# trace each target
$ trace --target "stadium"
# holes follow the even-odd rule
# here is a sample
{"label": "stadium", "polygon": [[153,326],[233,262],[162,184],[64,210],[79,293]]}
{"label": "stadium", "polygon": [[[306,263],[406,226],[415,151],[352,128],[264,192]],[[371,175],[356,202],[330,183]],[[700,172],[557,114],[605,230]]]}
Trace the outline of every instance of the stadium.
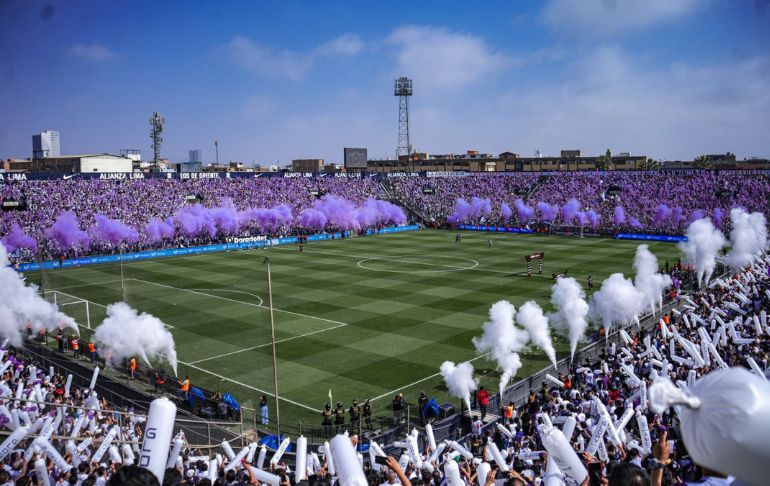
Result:
{"label": "stadium", "polygon": [[[83,8],[54,4],[0,6],[4,35],[19,39],[19,50],[0,49],[10,62],[0,79],[8,94],[0,105],[17,120],[0,131],[0,151],[22,154],[20,129],[32,132],[32,156],[0,159],[0,486],[186,485],[207,486],[562,486],[765,485],[770,471],[770,269],[770,166],[760,129],[770,112],[766,54],[738,34],[723,34],[743,61],[710,48],[705,51],[728,67],[702,68],[700,47],[683,47],[682,38],[703,38],[724,21],[764,28],[762,16],[716,2],[695,7],[586,1],[579,9],[559,0],[536,6],[509,5],[449,12],[442,3],[411,6],[409,25],[382,12],[306,4],[166,7],[93,5],[86,23]],[[169,38],[162,43],[134,35],[149,21]],[[108,153],[109,147],[147,145],[148,112],[151,160],[137,148]],[[213,140],[213,155],[185,147],[205,139]],[[605,149],[607,142],[661,157]],[[458,148],[467,143],[486,145],[492,153]],[[533,143],[532,158],[510,151]],[[415,150],[416,141],[441,153]],[[62,155],[62,141],[77,151]],[[130,72],[148,74],[142,84]]]}

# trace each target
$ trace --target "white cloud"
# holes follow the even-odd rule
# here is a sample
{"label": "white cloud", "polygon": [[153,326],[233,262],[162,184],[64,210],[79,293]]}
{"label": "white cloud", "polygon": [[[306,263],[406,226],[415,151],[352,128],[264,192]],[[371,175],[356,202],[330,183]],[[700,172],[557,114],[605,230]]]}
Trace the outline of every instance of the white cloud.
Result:
{"label": "white cloud", "polygon": [[415,134],[414,144],[418,149],[438,152],[457,151],[473,148],[495,153],[508,149],[530,156],[535,147],[548,154],[557,154],[562,148],[579,148],[588,154],[598,154],[609,148],[616,152],[625,151],[659,157],[689,160],[701,153],[737,152],[741,156],[768,156],[763,127],[770,126],[770,57],[707,65],[675,64],[661,67],[649,66],[633,55],[615,47],[602,47],[564,66],[564,74],[529,86],[518,86],[506,94],[492,93],[482,102],[475,100],[464,105],[452,106],[448,100],[438,100],[415,110],[412,120]]}
{"label": "white cloud", "polygon": [[541,13],[541,17],[548,26],[556,30],[580,37],[597,38],[615,36],[676,20],[686,16],[705,4],[706,0],[550,0]]}
{"label": "white cloud", "polygon": [[106,62],[114,60],[116,58],[116,54],[109,48],[100,44],[94,43],[92,44],[77,44],[72,46],[68,51],[69,55],[82,59],[95,62]]}
{"label": "white cloud", "polygon": [[262,119],[272,114],[276,108],[276,102],[271,97],[263,95],[255,95],[253,96],[249,96],[244,102],[242,109],[243,114],[248,118],[253,119]]}
{"label": "white cloud", "polygon": [[444,28],[423,26],[405,26],[395,30],[386,40],[397,49],[396,57],[398,70],[398,75],[405,75],[415,80],[415,87],[426,92],[436,89],[452,89],[467,86],[517,63],[515,58],[489,47],[483,39],[469,34],[450,31]]}
{"label": "white cloud", "polygon": [[236,65],[248,70],[271,76],[296,80],[304,78],[308,71],[317,63],[324,59],[354,56],[362,50],[364,44],[358,36],[350,34],[346,34],[326,42],[309,51],[301,52],[283,49],[279,50],[262,45],[248,38],[238,35],[224,46],[229,56]]}
{"label": "white cloud", "polygon": [[321,44],[318,48],[314,50],[314,54],[325,56],[337,56],[348,57],[356,55],[363,49],[364,45],[363,41],[358,36],[351,34],[345,34],[339,37]]}

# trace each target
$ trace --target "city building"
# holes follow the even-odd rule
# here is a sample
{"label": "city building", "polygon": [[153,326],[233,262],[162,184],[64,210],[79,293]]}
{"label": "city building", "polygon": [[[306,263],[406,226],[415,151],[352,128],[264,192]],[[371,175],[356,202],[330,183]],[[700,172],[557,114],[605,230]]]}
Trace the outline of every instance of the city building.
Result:
{"label": "city building", "polygon": [[322,172],[324,164],[324,159],[297,159],[292,161],[292,172]]}
{"label": "city building", "polygon": [[47,130],[32,136],[33,152],[33,158],[39,158],[56,157],[60,156],[60,133],[57,131]]}
{"label": "city building", "polygon": [[202,150],[198,149],[193,149],[195,150],[189,150],[189,153],[188,162],[194,163],[198,163],[202,164],[203,160],[202,154]]}
{"label": "city building", "polygon": [[42,158],[32,158],[29,171],[35,172],[72,173],[95,172],[132,172],[134,161],[130,158],[108,154],[99,154],[72,155]]}

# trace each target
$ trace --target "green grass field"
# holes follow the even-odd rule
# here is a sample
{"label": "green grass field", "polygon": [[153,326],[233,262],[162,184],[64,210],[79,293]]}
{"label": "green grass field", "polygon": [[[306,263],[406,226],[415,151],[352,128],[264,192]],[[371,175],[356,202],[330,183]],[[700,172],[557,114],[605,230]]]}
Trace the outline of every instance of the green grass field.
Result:
{"label": "green grass field", "polygon": [[[455,243],[453,232],[435,230],[308,244],[301,253],[296,246],[153,260],[124,265],[125,300],[136,308],[161,318],[170,328],[176,341],[180,375],[189,374],[194,385],[233,393],[242,404],[252,406],[261,391],[273,396],[270,326],[265,256],[270,256],[282,421],[318,426],[318,412],[328,400],[328,390],[348,407],[352,399],[372,398],[376,414],[385,414],[395,391],[402,391],[409,402],[415,402],[420,390],[443,401],[447,396],[438,368],[444,360],[472,360],[482,383],[496,392],[498,377],[491,362],[477,355],[470,338],[479,335],[490,305],[503,298],[518,306],[531,298],[550,310],[550,274],[566,270],[582,282],[592,274],[597,289],[610,273],[621,272],[631,275],[636,242],[607,239],[502,234],[464,233],[462,243]],[[103,319],[106,305],[122,299],[120,267],[115,264],[47,272],[42,276],[46,290],[56,289],[60,303],[88,300],[92,327]],[[524,254],[545,251],[545,275],[526,278]],[[536,350],[522,355],[523,366],[519,378],[547,366],[546,357]],[[672,243],[650,243],[660,262],[676,260],[678,251]],[[84,304],[70,304],[61,308],[84,323]],[[555,343],[560,358],[566,354],[567,342],[558,336]],[[41,274],[30,274],[27,279],[40,282]]]}

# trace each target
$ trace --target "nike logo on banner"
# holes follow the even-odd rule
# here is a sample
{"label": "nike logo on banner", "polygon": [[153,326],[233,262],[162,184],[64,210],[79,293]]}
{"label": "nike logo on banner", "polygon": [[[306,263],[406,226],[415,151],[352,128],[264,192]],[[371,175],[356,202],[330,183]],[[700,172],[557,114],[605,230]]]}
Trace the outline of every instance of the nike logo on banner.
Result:
{"label": "nike logo on banner", "polygon": [[65,175],[63,176],[63,180],[67,180],[76,176],[78,174],[73,174],[71,175]]}

